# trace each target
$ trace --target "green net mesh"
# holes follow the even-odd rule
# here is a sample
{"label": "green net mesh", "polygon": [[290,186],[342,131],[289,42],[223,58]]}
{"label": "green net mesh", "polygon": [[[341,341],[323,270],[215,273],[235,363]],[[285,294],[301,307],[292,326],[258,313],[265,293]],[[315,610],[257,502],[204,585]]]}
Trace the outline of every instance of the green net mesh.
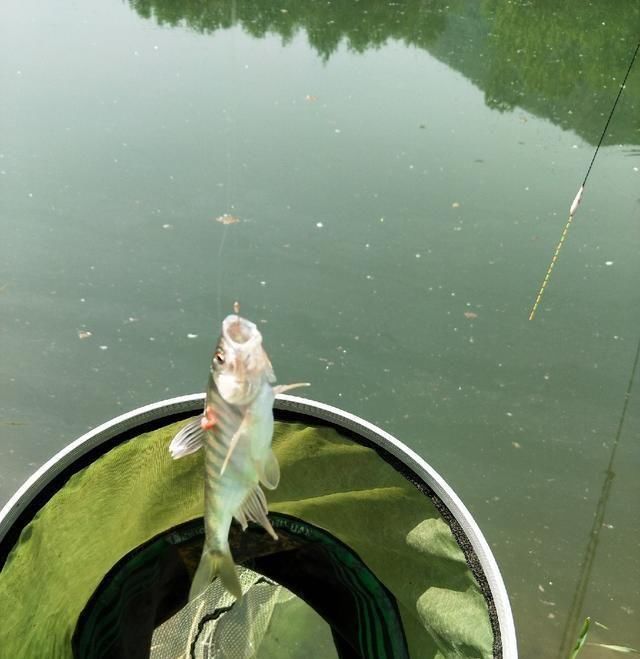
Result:
{"label": "green net mesh", "polygon": [[[186,420],[139,436],[113,449],[71,477],[26,526],[0,574],[0,657],[112,656],[124,644],[117,617],[135,620],[126,633],[148,633],[153,657],[202,656],[223,639],[242,656],[274,656],[280,638],[286,637],[287,647],[304,647],[304,639],[316,637],[328,643],[328,629],[305,605],[272,580],[261,580],[261,569],[242,572],[248,595],[241,604],[205,621],[217,610],[226,608],[225,595],[214,581],[200,610],[198,601],[181,610],[201,542],[188,551],[170,537],[171,531],[203,516],[202,455],[196,454],[174,462],[167,451],[169,441]],[[301,520],[301,530],[289,521],[282,522],[284,550],[288,538],[307,534],[303,553],[324,541],[329,563],[351,585],[357,617],[353,638],[343,635],[342,656],[364,656],[376,642],[387,656],[399,656],[401,642],[412,657],[492,657],[494,640],[486,600],[448,523],[426,495],[375,451],[328,427],[277,421],[273,444],[283,473],[278,489],[267,493],[270,511],[290,520]],[[107,597],[106,584],[116,582],[115,574],[124,582],[119,594],[128,590],[132,606],[121,610],[110,604],[95,616],[100,597]],[[308,583],[321,590],[323,575],[314,575],[311,564],[292,590],[309,602],[315,595]],[[147,587],[135,589],[120,567],[134,568],[136,558],[145,584],[162,584],[161,594],[154,598]],[[172,544],[171,563],[144,563],[139,548],[145,546],[145,562],[158,543]],[[286,577],[286,552],[283,562],[269,555],[254,564]],[[397,611],[401,639],[385,627],[385,605]],[[184,656],[191,631],[195,629],[203,643]],[[231,541],[236,562],[243,562],[243,548]],[[331,602],[323,602],[322,618],[332,620]],[[100,644],[90,641],[92,625],[100,629]],[[250,541],[251,534],[235,531],[239,543]],[[349,550],[339,562],[334,559],[341,546]],[[297,623],[285,624],[287,606]],[[381,601],[381,615],[368,604]],[[317,529],[322,537],[315,538],[306,528]],[[395,635],[390,641],[380,636]]]}

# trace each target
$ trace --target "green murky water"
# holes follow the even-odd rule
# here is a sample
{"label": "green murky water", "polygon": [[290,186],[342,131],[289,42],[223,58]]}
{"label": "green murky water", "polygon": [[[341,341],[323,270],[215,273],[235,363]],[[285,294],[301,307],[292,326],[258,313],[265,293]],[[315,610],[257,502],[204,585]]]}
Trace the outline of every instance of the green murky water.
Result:
{"label": "green murky water", "polygon": [[[629,389],[640,332],[640,62],[632,71],[536,320],[527,316],[638,39],[640,15],[638,3],[570,2],[453,2],[255,3],[92,0],[87,3],[6,0],[0,7],[0,352],[0,500],[5,501],[34,468],[88,428],[143,403],[201,390],[220,318],[238,298],[246,315],[259,322],[280,380],[311,380],[310,396],[365,417],[401,438],[445,476],[470,508],[494,550],[510,593],[523,656],[558,656],[586,614],[598,621],[589,640],[639,647],[640,383]],[[214,220],[227,212],[242,220],[229,226]],[[605,656],[587,647],[584,657]]]}

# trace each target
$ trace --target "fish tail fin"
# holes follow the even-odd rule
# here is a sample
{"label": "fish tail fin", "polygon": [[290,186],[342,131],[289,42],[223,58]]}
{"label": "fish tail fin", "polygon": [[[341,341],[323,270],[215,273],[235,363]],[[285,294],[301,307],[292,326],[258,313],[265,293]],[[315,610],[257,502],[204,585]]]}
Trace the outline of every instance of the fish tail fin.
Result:
{"label": "fish tail fin", "polygon": [[215,577],[219,576],[225,589],[233,595],[239,600],[242,598],[242,589],[228,545],[224,550],[212,550],[205,548],[202,555],[192,583],[189,595],[189,601],[191,601],[203,593]]}

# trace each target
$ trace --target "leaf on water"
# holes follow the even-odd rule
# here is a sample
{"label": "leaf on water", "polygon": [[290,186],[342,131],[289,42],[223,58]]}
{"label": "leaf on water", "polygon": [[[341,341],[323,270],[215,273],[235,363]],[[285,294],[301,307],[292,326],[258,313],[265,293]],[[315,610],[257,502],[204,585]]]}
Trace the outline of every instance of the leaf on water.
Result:
{"label": "leaf on water", "polygon": [[614,645],[603,644],[597,643],[588,643],[589,646],[599,647],[610,650],[614,652],[624,653],[629,654],[640,654],[640,651],[630,647]]}
{"label": "leaf on water", "polygon": [[216,221],[224,225],[227,225],[239,223],[241,221],[239,217],[226,213],[216,218]]}
{"label": "leaf on water", "polygon": [[579,635],[575,646],[573,650],[569,656],[569,659],[575,659],[581,649],[585,643],[591,620],[590,617],[587,617],[584,622],[582,629]]}

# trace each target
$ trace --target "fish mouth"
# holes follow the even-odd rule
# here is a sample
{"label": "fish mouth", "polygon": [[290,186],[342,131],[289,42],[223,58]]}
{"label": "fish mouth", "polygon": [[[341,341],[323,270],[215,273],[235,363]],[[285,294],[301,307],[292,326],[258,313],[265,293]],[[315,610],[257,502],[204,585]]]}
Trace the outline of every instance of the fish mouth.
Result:
{"label": "fish mouth", "polygon": [[237,315],[229,315],[223,320],[222,331],[225,340],[239,348],[247,348],[252,344],[261,342],[261,336],[255,324]]}

